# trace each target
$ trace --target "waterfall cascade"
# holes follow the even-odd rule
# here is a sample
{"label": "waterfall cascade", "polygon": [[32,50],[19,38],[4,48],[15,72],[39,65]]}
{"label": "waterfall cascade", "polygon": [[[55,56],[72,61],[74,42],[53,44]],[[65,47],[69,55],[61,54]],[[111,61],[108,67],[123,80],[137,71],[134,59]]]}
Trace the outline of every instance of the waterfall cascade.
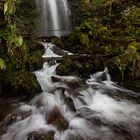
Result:
{"label": "waterfall cascade", "polygon": [[67,0],[36,0],[37,14],[38,15],[36,19],[36,35],[37,37],[50,36],[61,36],[65,35],[69,33],[71,29],[70,18],[70,12]]}
{"label": "waterfall cascade", "polygon": [[[61,56],[62,58],[63,53],[69,53],[62,50],[62,52],[54,45],[50,43],[46,44],[45,42],[44,46],[45,50],[46,50],[43,56],[48,61],[44,63],[42,70],[35,72],[38,80],[42,88],[43,92],[39,95],[33,98],[28,104],[22,102],[19,107],[15,109],[13,113],[7,116],[4,121],[5,125],[2,127],[4,131],[0,138],[0,140],[96,140],[139,140],[140,138],[140,99],[139,94],[128,90],[121,87],[112,81],[107,69],[107,68],[103,71],[92,74],[89,79],[85,81],[77,76],[60,76],[56,75],[56,68],[59,64],[54,61],[54,59]],[[59,50],[58,52],[54,53],[54,50]],[[53,63],[49,62],[53,61]],[[139,102],[135,101],[138,100]]]}

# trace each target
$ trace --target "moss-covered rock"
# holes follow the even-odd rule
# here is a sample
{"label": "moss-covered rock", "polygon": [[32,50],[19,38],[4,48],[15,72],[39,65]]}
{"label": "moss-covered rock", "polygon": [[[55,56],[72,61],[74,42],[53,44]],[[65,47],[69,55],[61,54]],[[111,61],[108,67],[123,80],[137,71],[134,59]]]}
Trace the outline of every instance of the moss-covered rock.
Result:
{"label": "moss-covered rock", "polygon": [[18,95],[23,94],[28,94],[32,96],[36,95],[36,94],[41,92],[41,88],[37,80],[35,75],[34,74],[27,71],[17,71],[13,72],[10,72],[6,73],[5,78],[4,76],[3,89],[4,92],[8,92],[11,91],[11,95],[13,93],[20,94]]}
{"label": "moss-covered rock", "polygon": [[112,56],[102,55],[92,55],[80,54],[78,55],[79,54],[72,56],[67,56],[60,59],[62,60],[58,60],[61,62],[59,66],[56,69],[57,74],[62,75],[79,75],[77,76],[82,77],[86,78],[89,77],[90,74],[95,72],[103,70],[108,64],[110,59],[112,58]]}
{"label": "moss-covered rock", "polygon": [[28,58],[27,65],[27,70],[29,68],[30,71],[34,71],[42,68],[43,64],[42,51],[40,50],[36,51],[35,51],[30,54]]}

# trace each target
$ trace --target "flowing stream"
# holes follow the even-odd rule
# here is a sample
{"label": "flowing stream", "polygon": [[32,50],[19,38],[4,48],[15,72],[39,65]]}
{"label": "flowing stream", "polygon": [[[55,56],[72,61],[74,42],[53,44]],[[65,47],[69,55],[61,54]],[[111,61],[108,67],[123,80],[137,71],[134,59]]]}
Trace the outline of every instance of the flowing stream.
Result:
{"label": "flowing stream", "polygon": [[71,15],[69,8],[67,0],[36,0],[36,7],[37,15],[38,15],[36,19],[36,33],[35,33],[37,37],[50,36],[61,36],[65,35],[69,33],[71,29],[70,18],[70,13]]}
{"label": "flowing stream", "polygon": [[15,111],[7,116],[4,121],[5,125],[3,125],[4,132],[1,135],[0,140],[140,140],[140,98],[139,94],[121,87],[112,81],[107,68],[100,72],[90,75],[90,78],[86,80],[86,81],[76,76],[62,76],[56,75],[56,68],[59,64],[55,61],[59,57],[63,57],[64,54],[73,55],[70,53],[59,49],[54,45],[50,43],[44,43],[45,52],[43,56],[46,61],[43,66],[41,70],[35,72],[37,79],[41,86],[43,91],[42,93],[32,99],[28,104],[24,103],[20,103],[19,107],[15,108]]}

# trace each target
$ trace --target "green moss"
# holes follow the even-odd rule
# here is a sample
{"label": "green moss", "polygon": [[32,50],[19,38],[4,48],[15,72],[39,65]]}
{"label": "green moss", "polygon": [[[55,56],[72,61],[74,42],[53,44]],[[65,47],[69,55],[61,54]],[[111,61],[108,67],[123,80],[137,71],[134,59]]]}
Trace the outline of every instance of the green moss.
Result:
{"label": "green moss", "polygon": [[10,85],[12,88],[13,92],[19,93],[18,92],[20,93],[18,94],[23,93],[27,93],[31,95],[35,95],[36,93],[41,92],[41,90],[40,86],[37,81],[36,78],[37,77],[33,74],[29,72],[25,71],[14,71],[16,72],[11,72],[6,74],[5,79],[5,83]]}
{"label": "green moss", "polygon": [[80,39],[82,45],[85,45],[85,47],[89,47],[89,40],[88,35],[85,34],[81,34]]}
{"label": "green moss", "polygon": [[115,63],[120,70],[122,75],[122,79],[124,79],[127,73],[127,77],[133,77],[134,75],[135,66],[136,62],[138,59],[140,55],[138,51],[140,47],[140,43],[138,42],[132,42],[129,46],[127,50],[123,54],[116,57],[115,62]]}
{"label": "green moss", "polygon": [[140,8],[136,7],[132,7],[134,8],[129,12],[128,17],[130,21],[131,19],[131,24],[134,25],[139,26],[140,24]]}
{"label": "green moss", "polygon": [[6,66],[4,61],[1,57],[0,59],[0,69],[6,69]]}
{"label": "green moss", "polygon": [[62,75],[69,75],[70,71],[69,73],[70,70],[67,68],[68,67],[63,64],[62,64],[58,66],[57,69],[57,74]]}
{"label": "green moss", "polygon": [[129,47],[133,52],[134,53],[139,52],[140,50],[140,42],[132,42],[129,46]]}
{"label": "green moss", "polygon": [[31,64],[34,68],[34,70],[41,69],[43,65],[42,51],[43,50],[36,50],[38,51],[33,51],[33,53],[29,55],[27,60],[28,64]]}
{"label": "green moss", "polygon": [[103,57],[99,57],[95,55],[94,56],[90,55],[84,56],[83,54],[83,56],[79,54],[80,55],[70,56],[62,58],[60,65],[57,67],[56,72],[57,74],[62,75],[78,75],[78,76],[86,78],[89,77],[89,73],[90,74],[97,71],[105,69],[104,68]]}

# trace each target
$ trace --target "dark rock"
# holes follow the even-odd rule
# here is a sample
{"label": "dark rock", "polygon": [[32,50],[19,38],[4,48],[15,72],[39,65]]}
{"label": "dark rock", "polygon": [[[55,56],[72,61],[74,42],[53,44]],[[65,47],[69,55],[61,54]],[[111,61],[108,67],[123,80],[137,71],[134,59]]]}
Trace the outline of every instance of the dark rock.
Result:
{"label": "dark rock", "polygon": [[46,132],[43,130],[39,130],[41,131],[30,132],[32,133],[28,134],[28,136],[27,140],[54,140],[54,136],[55,132],[52,130]]}
{"label": "dark rock", "polygon": [[[122,82],[122,86],[126,87],[126,88],[134,91],[137,92],[137,96],[139,97],[140,95],[140,80],[138,79],[130,79],[132,80],[128,79],[130,80],[125,80]],[[140,101],[139,98],[136,98],[137,101],[139,102]]]}
{"label": "dark rock", "polygon": [[55,82],[61,82],[65,83],[68,87],[73,88],[77,88],[83,85],[84,83],[84,81],[80,78],[76,76],[61,76],[55,75],[57,76],[52,76],[52,81]]}
{"label": "dark rock", "polygon": [[67,129],[68,129],[69,125],[68,122],[62,115],[57,107],[55,107],[55,108],[51,110],[51,111],[47,116],[47,123],[50,124],[54,125],[59,131],[63,131]]}
{"label": "dark rock", "polygon": [[0,121],[4,119],[7,115],[13,112],[15,108],[19,106],[19,101],[16,99],[12,99],[14,98],[8,99],[0,98]]}
{"label": "dark rock", "polygon": [[71,111],[76,112],[76,109],[73,101],[70,97],[66,97],[68,98],[65,98],[65,102],[68,107]]}
{"label": "dark rock", "polygon": [[60,62],[62,63],[56,68],[56,73],[59,75],[77,75],[78,77],[87,78],[88,78],[90,74],[95,73],[95,72],[104,70],[104,69],[110,62],[111,59],[112,61],[113,56],[103,55],[89,55],[76,54],[78,55],[71,56],[67,56],[62,58]]}
{"label": "dark rock", "polygon": [[66,48],[65,47],[63,41],[63,39],[61,39],[66,37],[60,37],[62,38],[57,37],[53,37],[51,41],[51,42],[57,46],[58,47],[62,49]]}
{"label": "dark rock", "polygon": [[31,73],[27,71],[14,71],[16,72],[11,72],[6,74],[5,76],[3,89],[2,89],[4,93],[6,93],[10,91],[12,91],[10,92],[16,94],[20,95],[20,94],[24,95],[26,95],[24,94],[33,96],[41,92],[42,91],[40,86],[36,78],[35,74]]}
{"label": "dark rock", "polygon": [[66,53],[61,49],[54,45],[52,48],[52,50],[55,54],[60,55],[66,55]]}
{"label": "dark rock", "polygon": [[4,133],[5,133],[7,126],[7,125],[12,123],[12,121],[13,123],[15,119],[15,115],[10,116],[10,115],[7,114],[11,114],[15,109],[16,108],[19,106],[19,101],[17,99],[13,98],[8,99],[0,98],[0,135]]}
{"label": "dark rock", "polygon": [[36,41],[36,46],[34,47],[34,51],[36,51],[41,50],[43,54],[44,50],[44,46],[43,43],[42,43],[38,41]]}

